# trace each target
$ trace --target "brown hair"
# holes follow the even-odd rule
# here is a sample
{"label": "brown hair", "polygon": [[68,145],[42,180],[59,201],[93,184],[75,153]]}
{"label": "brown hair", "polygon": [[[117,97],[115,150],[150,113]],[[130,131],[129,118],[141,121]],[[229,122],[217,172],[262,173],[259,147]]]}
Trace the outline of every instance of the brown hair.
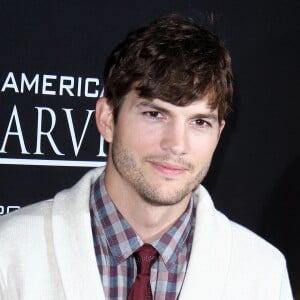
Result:
{"label": "brown hair", "polygon": [[152,22],[147,26],[138,29],[128,34],[125,40],[116,47],[111,54],[106,64],[104,72],[104,88],[105,94],[114,110],[114,117],[116,123],[119,110],[125,95],[134,87],[140,96],[149,99],[157,98],[176,105],[183,106],[188,104],[205,95],[209,95],[209,104],[212,109],[218,108],[219,120],[223,119],[231,110],[232,84],[231,60],[229,54],[217,36],[196,23],[193,19],[184,17],[176,14],[162,17]]}

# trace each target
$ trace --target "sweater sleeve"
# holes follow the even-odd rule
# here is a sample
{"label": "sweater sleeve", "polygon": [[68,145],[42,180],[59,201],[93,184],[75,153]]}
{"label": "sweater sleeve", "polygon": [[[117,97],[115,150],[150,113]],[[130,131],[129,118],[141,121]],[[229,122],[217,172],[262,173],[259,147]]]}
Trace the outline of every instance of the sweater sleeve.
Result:
{"label": "sweater sleeve", "polygon": [[3,278],[1,271],[0,269],[0,300],[8,300],[8,297],[4,294],[6,294],[5,290],[6,291]]}
{"label": "sweater sleeve", "polygon": [[292,300],[294,299],[292,293],[289,278],[287,270],[286,263],[285,265],[282,274],[282,279],[281,284],[280,295],[279,300]]}

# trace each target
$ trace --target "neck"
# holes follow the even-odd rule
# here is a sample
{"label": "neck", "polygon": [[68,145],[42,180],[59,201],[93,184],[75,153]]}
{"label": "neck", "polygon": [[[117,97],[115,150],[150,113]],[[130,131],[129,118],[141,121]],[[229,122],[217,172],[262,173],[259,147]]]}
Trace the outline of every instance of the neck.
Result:
{"label": "neck", "polygon": [[178,203],[171,205],[165,205],[157,206],[149,203],[138,194],[128,183],[121,180],[115,180],[119,175],[108,167],[107,166],[105,177],[105,186],[110,197],[120,212],[141,239],[145,242],[149,243],[156,240],[168,230],[184,212],[188,206],[191,195],[188,195]]}

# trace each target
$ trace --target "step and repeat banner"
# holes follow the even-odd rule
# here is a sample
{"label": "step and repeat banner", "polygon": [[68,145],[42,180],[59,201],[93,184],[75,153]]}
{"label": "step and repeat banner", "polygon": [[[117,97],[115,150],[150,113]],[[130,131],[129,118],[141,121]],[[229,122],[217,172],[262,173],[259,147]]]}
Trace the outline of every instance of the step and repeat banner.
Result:
{"label": "step and repeat banner", "polygon": [[102,92],[102,73],[105,61],[111,50],[129,31],[161,15],[177,12],[200,20],[209,19],[214,21],[214,28],[222,37],[232,56],[235,79],[234,111],[229,117],[209,174],[204,183],[213,196],[216,206],[232,219],[250,228],[277,246],[286,255],[295,294],[300,286],[299,239],[300,179],[300,133],[299,116],[300,106],[299,45],[300,27],[298,22],[299,6],[298,1],[253,1],[243,2],[214,0],[166,1],[53,1],[11,1],[0,1],[0,216],[26,205],[52,197],[60,190],[72,186],[87,170],[105,164],[107,148],[95,125],[94,116],[95,103]]}

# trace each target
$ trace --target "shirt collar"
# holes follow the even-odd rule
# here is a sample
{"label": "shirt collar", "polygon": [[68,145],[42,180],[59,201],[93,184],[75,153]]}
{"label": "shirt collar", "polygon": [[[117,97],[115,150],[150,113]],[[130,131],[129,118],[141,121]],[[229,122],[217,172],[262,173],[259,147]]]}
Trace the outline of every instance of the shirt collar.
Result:
{"label": "shirt collar", "polygon": [[104,171],[92,186],[91,201],[91,207],[95,220],[96,228],[96,232],[101,238],[102,243],[105,243],[114,258],[116,264],[118,264],[125,260],[136,251],[139,247],[143,245],[143,241],[139,238],[129,224],[118,210],[109,196],[104,185],[104,179],[105,173]]}
{"label": "shirt collar", "polygon": [[158,240],[153,242],[152,244],[160,254],[165,264],[168,269],[172,268],[176,265],[177,261],[179,255],[181,250],[184,246],[189,247],[190,238],[192,238],[195,218],[196,208],[194,197],[192,196],[188,206],[183,214],[179,218],[171,227],[168,231],[163,234]]}

